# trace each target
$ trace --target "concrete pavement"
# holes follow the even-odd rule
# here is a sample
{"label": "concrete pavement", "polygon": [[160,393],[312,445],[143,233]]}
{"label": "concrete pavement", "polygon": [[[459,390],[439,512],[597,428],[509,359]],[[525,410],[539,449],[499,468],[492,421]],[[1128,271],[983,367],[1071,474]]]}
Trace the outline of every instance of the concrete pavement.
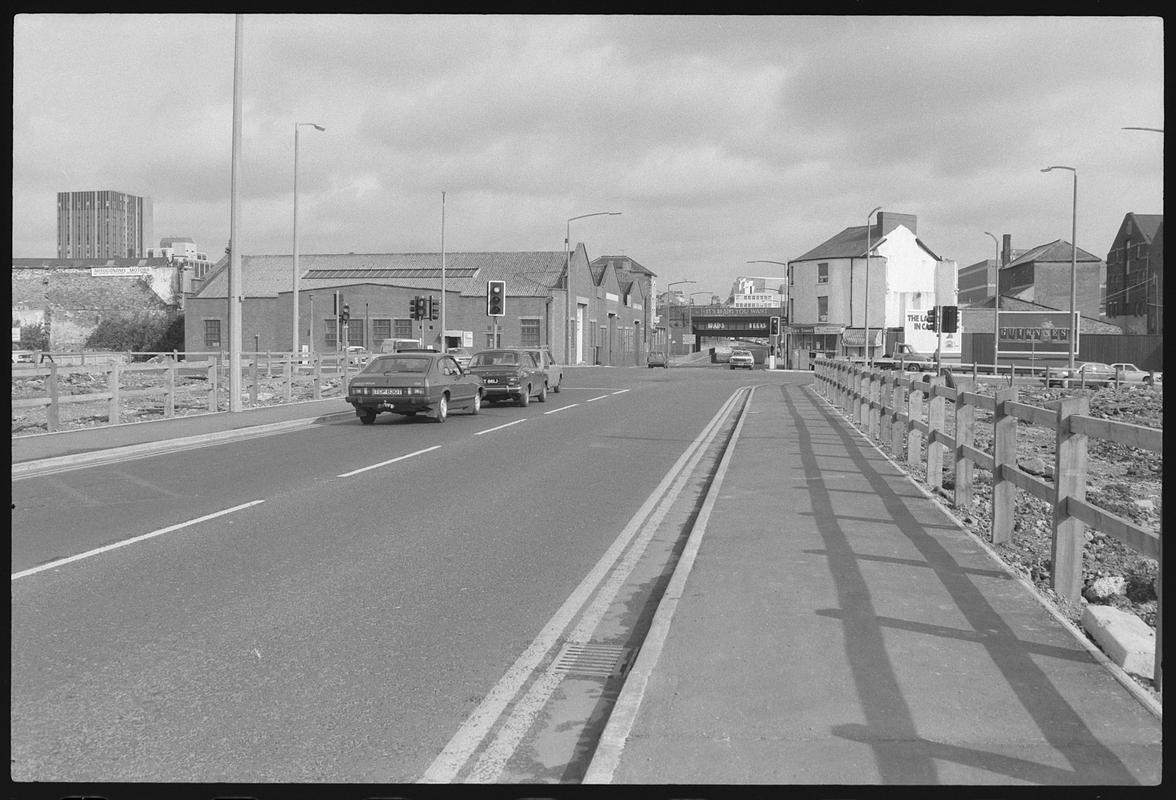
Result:
{"label": "concrete pavement", "polygon": [[593,758],[584,782],[624,784],[923,784],[1152,785],[1161,781],[1161,721],[1081,639],[1079,632],[1046,609],[1028,585],[1008,573],[982,546],[807,386],[758,386],[743,417],[736,444],[719,467],[710,494]]}
{"label": "concrete pavement", "polygon": [[[1162,729],[1159,717],[1069,625],[1048,611],[1028,585],[1012,576],[973,538],[806,385],[758,386],[740,422],[737,441],[718,469],[710,494],[589,767],[585,782],[625,784],[926,784],[1153,785],[1161,780]],[[145,452],[194,446],[222,437],[248,436],[354,414],[341,398],[13,439],[13,472]]]}

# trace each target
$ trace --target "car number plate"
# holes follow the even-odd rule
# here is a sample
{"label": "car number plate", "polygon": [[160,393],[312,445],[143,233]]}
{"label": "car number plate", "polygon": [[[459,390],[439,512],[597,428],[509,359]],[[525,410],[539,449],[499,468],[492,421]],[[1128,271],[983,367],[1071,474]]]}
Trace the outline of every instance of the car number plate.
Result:
{"label": "car number plate", "polygon": [[403,390],[400,388],[375,388],[372,393],[379,395],[399,395],[403,394]]}
{"label": "car number plate", "polygon": [[490,384],[496,384],[499,382],[497,378],[494,378],[490,377],[492,378],[487,378],[485,379],[485,383]]}

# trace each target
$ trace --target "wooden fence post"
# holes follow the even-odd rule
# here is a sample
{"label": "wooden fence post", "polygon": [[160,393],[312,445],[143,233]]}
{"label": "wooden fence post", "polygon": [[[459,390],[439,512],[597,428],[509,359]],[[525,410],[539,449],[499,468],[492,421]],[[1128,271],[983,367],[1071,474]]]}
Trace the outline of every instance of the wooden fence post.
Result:
{"label": "wooden fence post", "polygon": [[258,378],[258,354],[254,353],[250,362],[250,401],[255,404],[257,401],[259,387]]}
{"label": "wooden fence post", "polygon": [[1082,559],[1086,526],[1083,522],[1070,514],[1067,506],[1069,497],[1084,500],[1087,468],[1087,435],[1072,432],[1070,417],[1075,414],[1086,415],[1089,411],[1089,398],[1085,396],[1065,397],[1058,401],[1056,428],[1057,432],[1054,481],[1055,489],[1052,551],[1051,587],[1062,597],[1072,602],[1078,602],[1082,585]]}
{"label": "wooden fence post", "polygon": [[893,402],[893,419],[891,429],[891,453],[894,458],[898,459],[903,450],[908,425],[900,424],[900,412],[909,409],[909,381],[904,378],[901,373],[896,372],[894,377]]}
{"label": "wooden fence post", "polygon": [[912,376],[907,404],[908,412],[907,437],[907,464],[912,467],[919,462],[922,439],[922,433],[913,425],[917,421],[921,421],[923,417],[923,404],[924,392],[916,387],[916,379]]}
{"label": "wooden fence post", "polygon": [[957,507],[965,508],[971,506],[974,500],[973,483],[973,462],[964,455],[964,446],[973,447],[975,439],[975,405],[964,397],[965,393],[972,392],[975,386],[976,378],[957,378],[955,409],[955,437],[956,445],[954,455],[954,502]]}
{"label": "wooden fence post", "polygon": [[120,374],[121,370],[121,363],[117,359],[111,362],[111,369],[108,375],[108,390],[111,395],[108,417],[108,423],[113,425],[121,422]]}
{"label": "wooden fence post", "polygon": [[1162,509],[1161,507],[1160,520],[1160,534],[1157,538],[1157,563],[1159,567],[1155,581],[1155,586],[1157,597],[1157,607],[1155,623],[1155,652],[1153,672],[1153,684],[1156,691],[1162,693],[1162,607],[1163,603],[1162,594],[1162,567],[1163,563],[1162,552]]}
{"label": "wooden fence post", "polygon": [[945,432],[945,410],[946,398],[938,393],[937,389],[945,386],[943,377],[937,376],[931,380],[931,393],[928,405],[928,418],[929,434],[927,438],[926,457],[926,472],[928,485],[934,490],[941,489],[943,474],[943,456],[946,449],[944,445],[934,440],[937,433]]}
{"label": "wooden fence post", "polygon": [[868,428],[869,432],[872,437],[878,437],[880,426],[881,386],[881,381],[877,372],[872,370],[869,374],[870,378],[869,407],[869,423]]}
{"label": "wooden fence post", "polygon": [[992,492],[991,509],[992,525],[991,536],[993,545],[1011,541],[1015,513],[1016,485],[1005,476],[1005,469],[1016,468],[1017,418],[1005,410],[1005,402],[1017,400],[1018,394],[1014,387],[996,389],[994,415]]}
{"label": "wooden fence post", "polygon": [[849,409],[853,423],[858,426],[861,426],[863,421],[862,410],[863,377],[856,367],[853,367],[853,389],[850,400],[851,400]]}
{"label": "wooden fence post", "polygon": [[288,358],[284,358],[283,375],[285,382],[285,402],[292,402],[292,390],[294,367],[294,357],[292,353]]}
{"label": "wooden fence post", "polygon": [[165,372],[165,385],[164,414],[165,418],[174,418],[175,410],[176,378],[177,378],[178,362],[173,359]]}
{"label": "wooden fence post", "polygon": [[890,441],[893,420],[892,416],[894,388],[892,377],[888,374],[881,378],[879,398],[881,406],[879,416],[879,438],[884,441]]}
{"label": "wooden fence post", "polygon": [[47,422],[47,432],[53,432],[59,430],[60,423],[59,387],[58,383],[57,366],[55,362],[51,362],[47,378],[48,384],[49,405],[46,410]]}
{"label": "wooden fence post", "polygon": [[322,396],[321,391],[321,376],[322,358],[321,354],[316,352],[313,361],[313,385],[312,396],[314,400],[320,400]]}
{"label": "wooden fence post", "polygon": [[209,364],[207,380],[208,388],[207,409],[210,413],[218,411],[217,385],[218,381],[217,358],[214,356],[210,358]]}

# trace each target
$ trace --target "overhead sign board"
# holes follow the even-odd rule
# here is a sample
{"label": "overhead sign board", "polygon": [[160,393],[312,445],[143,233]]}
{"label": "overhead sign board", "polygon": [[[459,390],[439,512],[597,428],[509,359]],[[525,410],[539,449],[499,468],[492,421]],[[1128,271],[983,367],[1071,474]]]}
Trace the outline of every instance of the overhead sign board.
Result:
{"label": "overhead sign board", "polygon": [[1074,330],[1074,351],[1077,356],[1079,341],[1077,325],[1071,326],[1069,312],[1009,311],[998,311],[998,354],[1028,356],[1069,355],[1071,331]]}
{"label": "overhead sign board", "polygon": [[92,267],[90,270],[92,277],[131,277],[152,276],[152,271],[150,267],[130,266],[126,267]]}

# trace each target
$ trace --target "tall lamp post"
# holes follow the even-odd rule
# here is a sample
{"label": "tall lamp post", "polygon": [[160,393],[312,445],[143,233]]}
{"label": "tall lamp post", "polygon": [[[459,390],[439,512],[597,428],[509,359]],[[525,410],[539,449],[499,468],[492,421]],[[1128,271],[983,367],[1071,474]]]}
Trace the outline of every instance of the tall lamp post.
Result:
{"label": "tall lamp post", "polygon": [[577,363],[572,361],[573,327],[571,298],[572,294],[572,285],[570,267],[570,222],[577,220],[595,216],[608,215],[621,215],[621,211],[605,211],[580,215],[568,218],[565,239],[565,276],[566,289],[565,308],[566,322],[565,326],[566,332],[565,340],[566,354],[566,364]]}
{"label": "tall lamp post", "polygon": [[994,272],[994,329],[993,354],[994,376],[998,373],[997,366],[999,362],[999,271],[1001,267],[1000,258],[1000,244],[995,235],[989,232],[984,233],[993,239],[995,247]]}
{"label": "tall lamp post", "polygon": [[295,122],[294,167],[293,239],[293,246],[292,311],[292,353],[296,355],[299,351],[300,334],[299,315],[299,300],[300,284],[299,261],[298,214],[298,190],[299,128],[305,126],[309,126],[324,132],[325,128],[315,123],[307,122]]}
{"label": "tall lamp post", "polygon": [[[787,320],[787,305],[789,293],[787,274],[788,263],[771,260],[748,260],[746,263],[750,264],[755,263],[760,263],[780,265],[786,267],[785,276],[783,280],[783,285],[785,289],[784,296],[784,316]],[[787,326],[781,325],[779,336],[784,342],[783,350],[787,355]],[[775,347],[779,348],[780,344],[780,339],[773,343]],[[772,353],[772,362],[774,367],[775,352]]]}
{"label": "tall lamp post", "polygon": [[1054,165],[1040,170],[1045,173],[1056,169],[1072,171],[1073,177],[1072,230],[1072,257],[1070,279],[1070,325],[1068,366],[1071,372],[1074,368],[1077,337],[1079,333],[1079,320],[1077,314],[1076,289],[1076,214],[1077,192],[1077,172],[1074,167],[1059,165]]}
{"label": "tall lamp post", "polygon": [[865,253],[865,287],[864,310],[864,338],[863,342],[867,363],[872,365],[872,352],[869,341],[870,328],[869,323],[870,275],[871,225],[870,221],[874,214],[882,208],[876,206],[867,216],[866,230],[867,234],[867,245]]}
{"label": "tall lamp post", "polygon": [[[676,285],[689,284],[694,284],[697,282],[693,280],[681,280],[679,281],[671,282],[667,284],[667,296],[670,292],[670,288]],[[669,329],[667,326],[667,350],[666,354],[667,358],[671,355],[670,350]],[[668,313],[669,301],[667,297],[667,311]]]}

